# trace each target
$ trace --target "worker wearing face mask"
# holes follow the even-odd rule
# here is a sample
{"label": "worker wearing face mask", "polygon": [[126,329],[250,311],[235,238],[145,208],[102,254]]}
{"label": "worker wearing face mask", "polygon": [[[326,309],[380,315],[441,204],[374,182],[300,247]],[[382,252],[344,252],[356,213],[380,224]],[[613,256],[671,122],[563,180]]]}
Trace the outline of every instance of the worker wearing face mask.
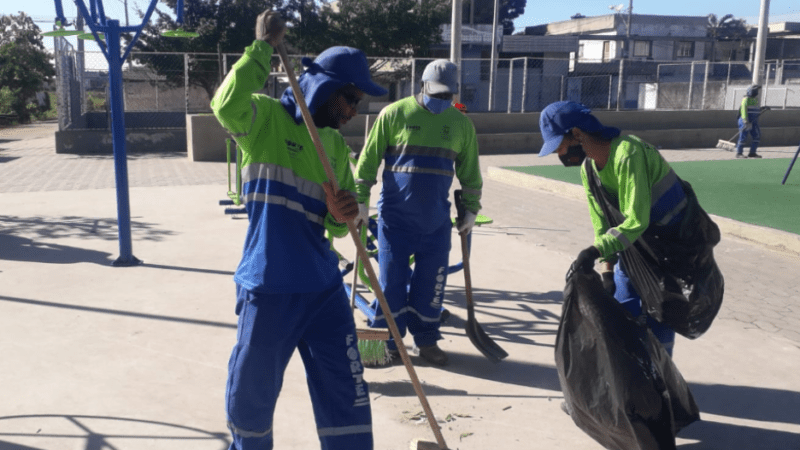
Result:
{"label": "worker wearing face mask", "polygon": [[[448,199],[453,177],[458,177],[462,191],[462,201],[466,214],[456,225],[460,233],[468,233],[474,225],[480,206],[482,179],[479,166],[476,133],[472,122],[452,105],[453,96],[458,93],[457,66],[448,60],[441,59],[431,62],[422,74],[422,91],[417,95],[404,98],[383,108],[371,130],[355,170],[357,197],[360,210],[356,225],[368,221],[371,187],[375,185],[379,165],[384,162],[381,194],[378,203],[378,227],[380,284],[402,336],[408,330],[412,335],[422,357],[433,364],[444,365],[449,359],[436,343],[442,338],[439,329],[451,241],[451,204]],[[385,314],[377,304],[373,304],[376,314],[370,326],[376,328],[386,328]],[[390,353],[396,353],[398,344],[390,340],[387,344]],[[409,270],[409,258],[414,255],[413,270]]]}
{"label": "worker wearing face mask", "polygon": [[[618,254],[629,247],[644,233],[654,233],[665,239],[677,239],[688,200],[680,180],[670,166],[654,147],[635,136],[622,134],[620,129],[603,125],[584,105],[569,101],[560,101],[547,106],[540,115],[540,127],[544,142],[539,157],[556,153],[565,166],[581,166],[581,175],[586,192],[595,236],[593,245],[580,252],[575,263],[579,270],[592,271],[598,258],[602,264],[601,274],[604,286],[635,318],[641,314],[642,302],[631,281],[628,268],[618,262]],[[612,228],[599,203],[602,199],[596,198],[591,189],[589,171],[592,177],[616,204],[617,209],[623,217],[622,223]],[[649,317],[646,322],[671,356],[674,344],[675,330]]]}

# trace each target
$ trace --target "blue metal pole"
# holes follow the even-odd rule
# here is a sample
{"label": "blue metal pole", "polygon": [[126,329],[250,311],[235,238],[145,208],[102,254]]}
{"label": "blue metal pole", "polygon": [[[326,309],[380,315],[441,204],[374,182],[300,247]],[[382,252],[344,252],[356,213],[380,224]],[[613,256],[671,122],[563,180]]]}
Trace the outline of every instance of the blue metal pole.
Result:
{"label": "blue metal pole", "polygon": [[781,184],[784,185],[790,173],[795,162],[800,154],[800,147],[799,145],[797,152],[796,152],[792,161],[790,164],[784,177]]}
{"label": "blue metal pole", "polygon": [[126,146],[124,115],[124,104],[122,88],[122,61],[120,53],[120,33],[119,20],[109,20],[105,29],[108,54],[111,121],[113,144],[117,201],[118,228],[120,252],[120,257],[111,265],[118,266],[129,266],[141,264],[140,260],[132,256],[131,231]]}

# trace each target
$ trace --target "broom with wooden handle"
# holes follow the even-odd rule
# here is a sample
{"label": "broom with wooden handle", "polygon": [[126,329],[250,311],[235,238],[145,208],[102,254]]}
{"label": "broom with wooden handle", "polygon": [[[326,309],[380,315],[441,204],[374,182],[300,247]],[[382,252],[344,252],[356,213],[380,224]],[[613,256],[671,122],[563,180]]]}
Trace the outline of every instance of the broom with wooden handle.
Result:
{"label": "broom with wooden handle", "polygon": [[[366,250],[362,244],[355,225],[353,219],[347,219],[347,227],[356,247],[358,256],[365,268],[379,303],[384,313],[389,330],[395,341],[401,358],[407,370],[413,386],[422,406],[435,437],[439,449],[447,449],[441,430],[434,416],[404,345],[402,345],[402,337],[380,286]],[[285,47],[281,41],[277,47],[282,64],[283,64],[297,103],[316,149],[319,159],[323,166],[334,192],[338,192],[338,183],[322,144],[312,117],[308,109],[306,102],[286,53]],[[417,441],[415,447],[420,450],[431,448],[431,443]]]}

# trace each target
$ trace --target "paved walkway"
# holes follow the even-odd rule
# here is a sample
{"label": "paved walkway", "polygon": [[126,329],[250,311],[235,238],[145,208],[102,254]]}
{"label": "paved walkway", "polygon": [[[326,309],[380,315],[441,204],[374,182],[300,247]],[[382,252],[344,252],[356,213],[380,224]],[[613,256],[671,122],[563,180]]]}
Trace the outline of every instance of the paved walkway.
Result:
{"label": "paved walkway", "polygon": [[[112,157],[54,155],[54,123],[0,130],[0,340],[2,401],[0,405],[0,450],[225,449],[228,444],[223,402],[227,359],[235,338],[232,273],[240,255],[246,221],[225,216],[216,201],[224,197],[227,180],[224,163],[192,163],[178,154],[132,156],[129,160],[133,254],[145,262],[137,268],[114,268],[109,265],[118,255]],[[445,303],[453,315],[443,328],[443,347],[451,356],[451,364],[440,370],[412,357],[450,449],[601,449],[558,408],[561,396],[553,358],[553,346],[560,313],[565,270],[580,250],[593,242],[585,202],[549,191],[505,183],[488,176],[490,167],[558,163],[535,155],[482,156],[481,163],[486,177],[482,212],[495,221],[474,231],[472,278],[479,322],[511,356],[495,366],[475,351],[463,331],[465,316],[462,273],[450,275]],[[797,281],[799,258],[726,235],[714,252],[727,281],[725,303],[712,329],[698,340],[678,339],[674,360],[694,392],[704,420],[680,432],[678,443],[682,450],[797,450],[800,446],[800,291]],[[411,438],[434,440],[402,365],[368,370],[377,450],[407,450]],[[277,449],[318,449],[301,361],[295,357],[289,366],[274,425]],[[733,154],[715,149],[663,151],[668,160],[729,158]],[[794,148],[764,149],[765,157],[791,157]],[[353,254],[352,243],[345,238],[335,244],[344,255]],[[456,245],[450,262],[461,259]]]}

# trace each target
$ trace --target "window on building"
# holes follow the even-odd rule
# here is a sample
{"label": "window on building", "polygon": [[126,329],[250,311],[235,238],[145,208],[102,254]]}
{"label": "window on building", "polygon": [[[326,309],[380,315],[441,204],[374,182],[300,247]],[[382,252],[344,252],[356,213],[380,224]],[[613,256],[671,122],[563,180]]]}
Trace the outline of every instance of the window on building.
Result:
{"label": "window on building", "polygon": [[633,44],[633,57],[651,57],[651,41],[644,41],[636,40]]}
{"label": "window on building", "polygon": [[694,41],[679,41],[676,45],[676,57],[694,57]]}
{"label": "window on building", "polygon": [[612,58],[610,41],[604,41],[603,44],[603,51],[602,55],[603,61],[604,62],[610,61]]}

